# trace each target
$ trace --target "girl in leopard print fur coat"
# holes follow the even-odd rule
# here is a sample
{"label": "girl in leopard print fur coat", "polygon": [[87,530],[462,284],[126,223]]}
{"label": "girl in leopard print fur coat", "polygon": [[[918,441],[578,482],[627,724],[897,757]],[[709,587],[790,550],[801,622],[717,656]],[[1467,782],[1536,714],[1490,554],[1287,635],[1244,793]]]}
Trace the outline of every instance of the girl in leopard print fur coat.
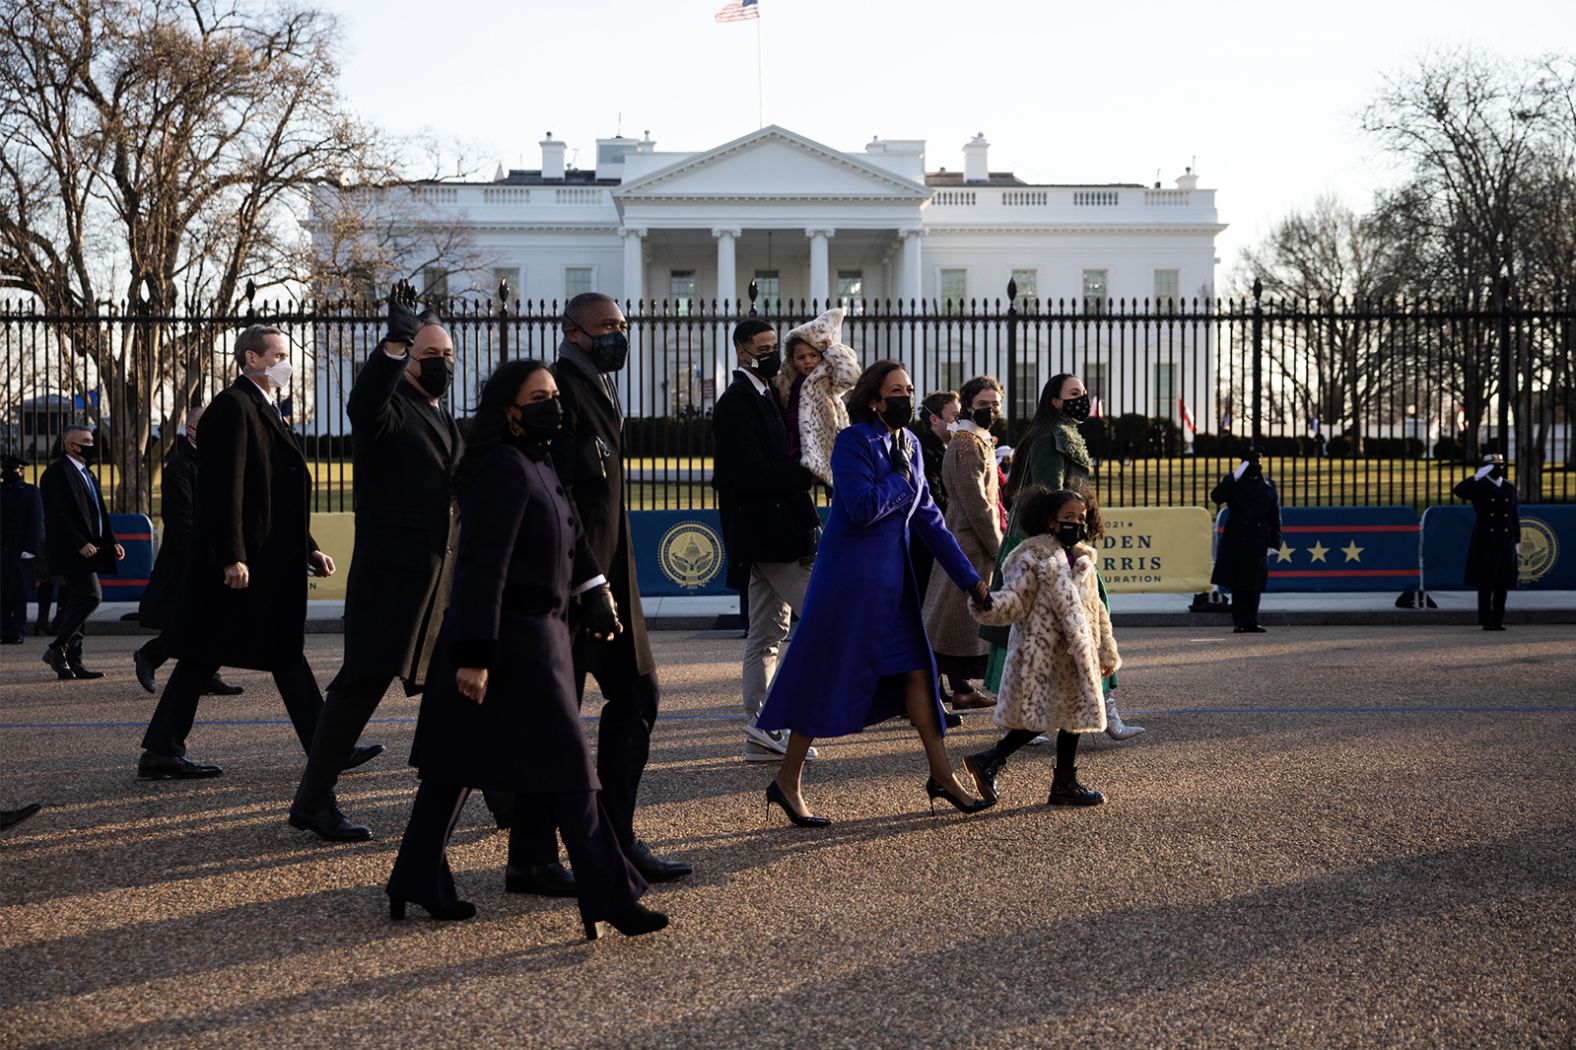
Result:
{"label": "girl in leopard print fur coat", "polygon": [[[789,331],[784,341],[785,356],[795,367],[781,371],[773,382],[785,411],[785,417],[794,433],[789,437],[802,465],[827,486],[832,485],[831,455],[838,433],[851,422],[843,398],[853,388],[862,371],[855,351],[841,342],[841,325],[846,311],[836,307]],[[815,354],[800,359],[807,347]],[[800,370],[806,365],[811,366],[807,374]]]}
{"label": "girl in leopard print fur coat", "polygon": [[1015,512],[1028,537],[1003,563],[1003,584],[987,609],[971,605],[972,616],[982,624],[1011,625],[1007,658],[994,721],[1009,731],[995,747],[964,759],[982,798],[996,798],[996,777],[1008,757],[1039,734],[1056,730],[1057,762],[1049,799],[1051,805],[1093,805],[1103,802],[1103,795],[1078,784],[1074,762],[1080,734],[1103,731],[1107,725],[1100,680],[1121,666],[1108,614],[1098,595],[1094,549],[1082,541],[1101,532],[1097,504],[1092,497],[1068,490],[1052,492],[1041,488],[1022,495]]}

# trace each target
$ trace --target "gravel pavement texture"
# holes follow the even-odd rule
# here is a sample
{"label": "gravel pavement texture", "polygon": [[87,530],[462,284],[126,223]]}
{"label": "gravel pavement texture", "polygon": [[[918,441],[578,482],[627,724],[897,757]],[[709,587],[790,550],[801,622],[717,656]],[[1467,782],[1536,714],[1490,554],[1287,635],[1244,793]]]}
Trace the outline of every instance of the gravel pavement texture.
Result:
{"label": "gravel pavement texture", "polygon": [[[284,823],[302,758],[268,675],[226,671],[246,694],[202,701],[191,757],[226,767],[214,781],[139,782],[136,744],[153,704],[131,675],[132,637],[89,637],[86,660],[104,680],[60,683],[39,659],[42,639],[0,649],[0,807],[41,799],[47,808],[0,840],[0,1046],[1016,1047],[1021,1046],[1572,1047],[1576,1030],[1576,628],[1534,624],[1491,635],[1466,627],[1299,627],[1249,637],[1191,627],[1122,630],[1121,710],[1149,732],[1126,744],[1093,738],[1080,749],[1080,778],[1109,798],[1092,810],[1048,809],[1052,748],[1024,749],[1003,773],[1001,804],[973,818],[928,809],[919,741],[904,722],[824,743],[805,773],[806,798],[833,826],[801,831],[762,807],[773,766],[741,762],[738,633],[656,634],[664,700],[637,824],[657,853],[693,861],[694,877],[654,887],[645,902],[671,913],[672,928],[648,937],[583,943],[574,903],[504,893],[505,842],[477,797],[464,812],[449,854],[462,894],[480,908],[473,922],[389,921],[382,891],[417,783],[405,762],[418,703],[391,692],[365,736],[390,751],[341,781],[341,806],[376,833],[369,844],[330,846]],[[985,711],[948,736],[955,765],[999,735]],[[337,669],[341,638],[311,635],[307,652],[322,682]]]}

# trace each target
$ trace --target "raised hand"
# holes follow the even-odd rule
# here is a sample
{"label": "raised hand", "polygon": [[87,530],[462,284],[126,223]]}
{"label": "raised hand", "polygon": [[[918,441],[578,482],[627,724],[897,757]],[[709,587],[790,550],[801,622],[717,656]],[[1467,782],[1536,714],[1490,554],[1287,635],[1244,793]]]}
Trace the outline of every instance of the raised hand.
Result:
{"label": "raised hand", "polygon": [[417,298],[414,289],[408,281],[403,280],[392,285],[388,299],[387,331],[383,341],[393,344],[412,345],[421,326],[416,310]]}

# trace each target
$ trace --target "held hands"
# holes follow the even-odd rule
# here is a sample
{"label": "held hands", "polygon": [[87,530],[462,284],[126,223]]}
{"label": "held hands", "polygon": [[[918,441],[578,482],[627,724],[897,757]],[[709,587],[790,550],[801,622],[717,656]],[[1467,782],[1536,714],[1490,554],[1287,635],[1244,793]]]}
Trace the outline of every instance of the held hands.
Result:
{"label": "held hands", "polygon": [[1114,666],[1112,667],[1101,667],[1101,677],[1109,677],[1117,672]]}
{"label": "held hands", "polygon": [[976,608],[982,610],[990,610],[993,606],[993,601],[989,590],[985,581],[979,580],[969,592],[970,602]]}
{"label": "held hands", "polygon": [[224,567],[224,582],[226,587],[237,590],[246,589],[249,584],[249,571],[247,565],[243,562],[238,562]]}
{"label": "held hands", "polygon": [[462,667],[457,669],[455,673],[456,685],[461,696],[479,704],[484,700],[488,683],[489,673],[487,668]]}
{"label": "held hands", "polygon": [[582,593],[579,597],[581,608],[581,625],[594,639],[610,641],[623,630],[616,603],[606,583]]}
{"label": "held hands", "polygon": [[336,566],[332,557],[320,550],[314,550],[309,555],[308,562],[314,576],[321,578],[332,577],[336,571]]}
{"label": "held hands", "polygon": [[412,345],[421,326],[416,312],[417,298],[414,289],[408,281],[401,280],[392,286],[388,299],[387,330],[384,340],[386,344],[408,346]]}

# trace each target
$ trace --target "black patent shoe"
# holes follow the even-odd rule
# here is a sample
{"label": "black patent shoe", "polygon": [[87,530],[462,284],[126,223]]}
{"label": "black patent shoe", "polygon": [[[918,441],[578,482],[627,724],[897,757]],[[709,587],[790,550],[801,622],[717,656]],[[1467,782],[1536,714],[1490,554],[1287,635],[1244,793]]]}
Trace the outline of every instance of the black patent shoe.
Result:
{"label": "black patent shoe", "polygon": [[160,755],[150,752],[144,752],[138,762],[138,775],[140,779],[151,780],[176,779],[197,779],[217,777],[223,773],[221,766],[199,764],[182,757]]}
{"label": "black patent shoe", "polygon": [[943,723],[947,729],[954,729],[960,727],[962,723],[961,716],[953,712],[949,711],[943,710]]}
{"label": "black patent shoe", "polygon": [[72,680],[77,677],[68,662],[64,653],[53,645],[48,645],[43,651],[41,659],[53,669],[60,680]]}
{"label": "black patent shoe", "polygon": [[693,874],[693,867],[686,862],[666,860],[656,857],[642,840],[636,840],[625,852],[631,863],[648,883],[670,881]]}
{"label": "black patent shoe", "polygon": [[833,822],[828,818],[797,811],[774,780],[765,791],[767,815],[774,803],[781,808],[795,826],[809,828],[827,827]]}
{"label": "black patent shoe", "polygon": [[370,840],[373,835],[368,827],[350,822],[337,807],[331,806],[313,813],[304,813],[292,810],[288,817],[288,824],[294,828],[311,831],[327,842],[360,842]]}
{"label": "black patent shoe", "polygon": [[388,893],[391,920],[400,921],[406,918],[408,903],[413,903],[427,911],[431,919],[447,921],[466,921],[476,916],[476,906],[470,902],[456,901],[448,905],[427,905],[420,902],[409,902],[392,894]]}
{"label": "black patent shoe", "polygon": [[1070,767],[1064,771],[1060,768],[1056,770],[1048,801],[1050,805],[1090,806],[1102,804],[1105,800],[1103,794],[1083,786],[1076,779],[1077,767]]}
{"label": "black patent shoe", "polygon": [[202,695],[227,696],[238,695],[244,692],[244,687],[230,684],[222,680],[220,676],[215,674],[204,687]]}
{"label": "black patent shoe", "polygon": [[610,926],[629,938],[664,930],[669,924],[668,916],[664,913],[648,909],[637,903],[620,915],[604,921],[582,920],[586,939],[592,941],[604,938]]}
{"label": "black patent shoe", "polygon": [[964,766],[973,779],[977,792],[987,803],[994,804],[998,801],[997,777],[1005,763],[1004,759],[999,758],[992,751],[989,750],[964,757]]}
{"label": "black patent shoe", "polygon": [[0,831],[6,831],[37,814],[43,807],[42,802],[32,802],[14,810],[0,810]]}
{"label": "black patent shoe", "polygon": [[152,694],[156,693],[157,689],[154,666],[142,649],[138,648],[133,654],[135,675],[139,684],[147,693]]}
{"label": "black patent shoe", "polygon": [[965,802],[957,798],[939,784],[933,777],[929,777],[925,785],[925,790],[929,798],[932,813],[935,814],[935,803],[938,798],[944,799],[960,812],[967,814],[976,813],[990,807],[993,802],[982,799],[971,799]]}
{"label": "black patent shoe", "polygon": [[372,744],[355,748],[345,763],[341,768],[341,772],[349,771],[366,763],[381,754],[385,749],[384,744]]}
{"label": "black patent shoe", "polygon": [[104,677],[104,673],[90,670],[79,662],[74,662],[70,661],[68,656],[68,664],[74,678],[80,680],[90,680],[99,679]]}
{"label": "black patent shoe", "polygon": [[558,861],[545,864],[522,866],[510,865],[506,867],[505,878],[506,892],[561,898],[573,898],[577,896],[577,885],[573,873]]}

